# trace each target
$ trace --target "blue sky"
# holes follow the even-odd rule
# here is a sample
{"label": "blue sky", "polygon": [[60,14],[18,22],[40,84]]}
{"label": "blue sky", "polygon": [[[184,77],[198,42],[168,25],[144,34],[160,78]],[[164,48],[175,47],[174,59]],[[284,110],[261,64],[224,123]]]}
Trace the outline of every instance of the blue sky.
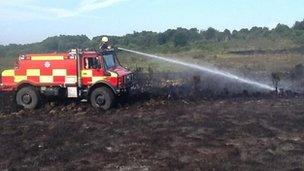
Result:
{"label": "blue sky", "polygon": [[85,34],[91,38],[98,35],[122,35],[136,31],[150,30],[158,32],[173,28],[181,27],[190,28],[195,27],[203,30],[209,27],[213,27],[220,30],[227,28],[231,30],[245,28],[250,28],[253,26],[266,26],[272,28],[281,23],[292,26],[295,21],[299,21],[304,19],[304,0],[198,0],[75,0],[71,1],[63,0],[0,0],[0,44],[19,43],[27,43],[38,42],[50,36],[63,34],[72,35]]}

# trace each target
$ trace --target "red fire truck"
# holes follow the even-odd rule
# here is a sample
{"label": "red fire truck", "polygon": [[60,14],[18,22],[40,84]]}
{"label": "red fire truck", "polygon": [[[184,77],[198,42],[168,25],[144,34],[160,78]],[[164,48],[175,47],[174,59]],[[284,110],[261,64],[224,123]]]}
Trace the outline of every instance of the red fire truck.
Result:
{"label": "red fire truck", "polygon": [[116,97],[126,93],[132,85],[133,81],[133,73],[120,65],[116,55],[116,50],[106,48],[99,51],[88,51],[76,49],[63,53],[33,54],[21,55],[14,69],[6,70],[2,72],[0,83],[0,91],[5,92],[16,92],[15,96],[17,104],[29,109],[34,109],[41,103],[42,99],[52,96],[69,98],[86,99],[93,107],[107,110],[111,107]]}

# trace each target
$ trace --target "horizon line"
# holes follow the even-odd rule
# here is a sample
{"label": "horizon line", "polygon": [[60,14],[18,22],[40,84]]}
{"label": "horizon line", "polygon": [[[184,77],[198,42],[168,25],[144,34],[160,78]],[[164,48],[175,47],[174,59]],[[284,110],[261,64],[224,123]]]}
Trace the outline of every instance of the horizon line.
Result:
{"label": "horizon line", "polygon": [[[67,36],[80,36],[84,35],[90,39],[91,40],[92,40],[96,37],[103,36],[110,36],[123,37],[130,34],[134,34],[134,32],[136,32],[140,33],[145,31],[147,32],[162,33],[168,30],[175,30],[179,28],[188,29],[188,30],[194,28],[199,30],[200,31],[205,31],[210,28],[212,28],[220,32],[223,32],[224,30],[228,30],[232,33],[234,31],[239,31],[243,29],[247,29],[250,30],[250,29],[255,27],[262,28],[267,28],[270,30],[272,30],[276,28],[276,26],[280,24],[288,26],[291,29],[297,21],[294,21],[294,24],[290,25],[282,23],[279,23],[272,27],[263,26],[259,26],[245,27],[237,29],[218,29],[214,27],[210,26],[206,28],[208,29],[199,29],[196,27],[186,27],[178,26],[180,27],[169,28],[165,30],[161,31],[145,30],[138,31],[134,30],[132,33],[116,34],[117,35],[113,34],[106,35],[108,34],[103,34],[92,36],[85,34],[59,34],[47,36],[47,37],[40,40],[40,41],[24,43],[12,43],[2,44],[1,42],[0,46],[19,45],[27,45],[31,44],[40,43],[48,38],[52,37]],[[304,19],[302,20],[303,22],[304,20]]]}

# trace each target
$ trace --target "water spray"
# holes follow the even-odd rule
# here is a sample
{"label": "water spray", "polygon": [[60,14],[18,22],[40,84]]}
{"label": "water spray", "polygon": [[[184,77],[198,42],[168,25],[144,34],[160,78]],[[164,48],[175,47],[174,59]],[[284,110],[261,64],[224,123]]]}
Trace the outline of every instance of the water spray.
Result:
{"label": "water spray", "polygon": [[244,83],[248,84],[267,90],[274,91],[275,89],[275,88],[266,84],[261,83],[245,78],[240,77],[236,75],[232,74],[228,72],[221,71],[215,68],[211,68],[194,64],[180,61],[178,60],[168,58],[154,55],[137,51],[127,49],[123,48],[117,48],[120,50],[133,53],[147,57],[156,59],[161,60],[172,63],[187,67],[205,72],[211,73],[217,75],[228,78],[234,80]]}

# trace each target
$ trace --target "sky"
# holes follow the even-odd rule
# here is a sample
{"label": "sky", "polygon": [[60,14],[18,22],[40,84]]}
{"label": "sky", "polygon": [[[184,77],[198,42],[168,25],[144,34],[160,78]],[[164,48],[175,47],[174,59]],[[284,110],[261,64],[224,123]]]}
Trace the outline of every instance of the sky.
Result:
{"label": "sky", "polygon": [[302,21],[304,18],[304,0],[72,0],[0,0],[0,44],[5,45],[12,43],[23,44],[28,43],[39,42],[50,36],[61,35],[78,35],[85,34],[90,38],[100,35],[123,35],[137,31],[141,31],[145,30],[159,32],[179,27],[190,28],[197,28],[200,30],[206,30],[209,26],[223,31],[226,28],[230,30],[245,28],[249,28],[256,26],[273,28],[279,23],[285,24],[292,26],[297,21]]}

